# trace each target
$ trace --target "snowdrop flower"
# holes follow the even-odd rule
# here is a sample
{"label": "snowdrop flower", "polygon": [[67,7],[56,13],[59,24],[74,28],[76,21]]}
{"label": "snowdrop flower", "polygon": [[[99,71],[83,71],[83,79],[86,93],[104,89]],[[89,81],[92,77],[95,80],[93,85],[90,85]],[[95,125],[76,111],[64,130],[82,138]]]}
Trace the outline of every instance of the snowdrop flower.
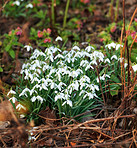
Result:
{"label": "snowdrop flower", "polygon": [[27,51],[31,51],[29,50],[34,49],[29,45],[25,45],[24,48],[27,48]]}
{"label": "snowdrop flower", "polygon": [[72,50],[76,50],[80,51],[80,48],[78,46],[74,46],[72,49]]}
{"label": "snowdrop flower", "polygon": [[55,40],[56,41],[62,41],[62,39],[59,35]]}
{"label": "snowdrop flower", "polygon": [[19,116],[20,118],[24,118],[26,116],[24,114],[20,114]]}
{"label": "snowdrop flower", "polygon": [[110,62],[111,61],[107,58],[108,59],[105,59],[104,63],[108,62],[109,64]]}
{"label": "snowdrop flower", "polygon": [[84,42],[80,43],[83,45],[90,44],[88,42]]}
{"label": "snowdrop flower", "polygon": [[90,46],[88,46],[84,49],[88,52],[92,51],[90,50],[93,49],[94,51],[94,47]]}
{"label": "snowdrop flower", "polygon": [[[100,76],[100,80],[103,80],[104,81],[106,77],[110,78],[110,76],[106,74],[103,74],[103,76]],[[98,78],[96,79],[99,84],[99,79]]]}
{"label": "snowdrop flower", "polygon": [[56,102],[59,98],[60,99],[62,100],[64,97],[64,93],[60,93],[55,96],[55,100]]}
{"label": "snowdrop flower", "polygon": [[125,58],[120,58],[117,60],[120,61],[121,64],[122,62],[124,59]]}
{"label": "snowdrop flower", "polygon": [[104,56],[102,52],[95,51],[93,52],[93,56],[96,60],[96,58],[99,58],[99,62],[102,61],[103,63],[104,57]]}
{"label": "snowdrop flower", "polygon": [[116,46],[117,45],[113,42],[105,46],[105,49],[107,46],[110,50],[112,46],[114,49]]}
{"label": "snowdrop flower", "polygon": [[[124,68],[126,68],[128,64],[126,63],[124,63]],[[133,69],[133,66],[132,67]]]}
{"label": "snowdrop flower", "polygon": [[90,63],[86,60],[82,60],[80,63],[80,66],[85,67]]}
{"label": "snowdrop flower", "polygon": [[34,95],[31,99],[32,102],[35,102],[36,101],[36,97]]}
{"label": "snowdrop flower", "polygon": [[69,73],[69,76],[75,78],[77,78],[79,74],[77,71],[73,71]]}
{"label": "snowdrop flower", "polygon": [[38,94],[37,93],[37,90],[36,92],[35,87],[33,87],[30,91],[30,96],[34,93]]}
{"label": "snowdrop flower", "polygon": [[30,92],[30,90],[31,89],[25,88],[19,96],[19,97],[25,95],[27,96],[26,92]]}
{"label": "snowdrop flower", "polygon": [[117,50],[121,47],[123,47],[123,45],[117,44],[116,46],[116,50]]}
{"label": "snowdrop flower", "polygon": [[83,98],[84,100],[87,96],[89,99],[89,100],[94,98],[94,95],[91,93],[86,92],[85,96]]}
{"label": "snowdrop flower", "polygon": [[132,67],[135,73],[137,70],[137,64],[133,66]]}
{"label": "snowdrop flower", "polygon": [[44,83],[42,83],[40,90],[41,92],[42,89],[47,90],[48,90],[47,85]]}
{"label": "snowdrop flower", "polygon": [[12,97],[8,100],[10,100],[14,103],[15,103],[17,99],[14,97]]}
{"label": "snowdrop flower", "polygon": [[66,103],[67,104],[71,107],[72,107],[72,101],[68,99],[62,104],[63,107]]}
{"label": "snowdrop flower", "polygon": [[57,55],[57,57],[56,55],[54,59],[60,58],[64,59],[64,56],[60,54]]}
{"label": "snowdrop flower", "polygon": [[85,93],[87,92],[84,90],[83,90],[79,93],[79,97],[80,96]]}
{"label": "snowdrop flower", "polygon": [[86,71],[91,68],[91,69],[95,69],[90,65],[87,65],[85,69],[85,71]]}
{"label": "snowdrop flower", "polygon": [[30,2],[27,6],[26,4],[26,8],[33,8],[33,6]]}
{"label": "snowdrop flower", "polygon": [[16,107],[16,109],[21,110],[21,109],[26,110],[26,108],[22,105],[19,103]]}
{"label": "snowdrop flower", "polygon": [[86,82],[90,83],[90,78],[88,76],[84,75],[84,77],[83,75],[79,81],[81,83],[82,82]]}
{"label": "snowdrop flower", "polygon": [[20,1],[17,1],[13,2],[13,4],[19,6],[20,5]]}
{"label": "snowdrop flower", "polygon": [[94,87],[98,92],[99,90],[99,86],[98,85],[94,85]]}
{"label": "snowdrop flower", "polygon": [[79,87],[79,84],[77,80],[75,81],[71,84],[68,86],[69,94],[71,94],[73,90],[74,90],[78,91]]}
{"label": "snowdrop flower", "polygon": [[9,96],[11,94],[16,94],[16,92],[11,89],[8,93],[7,96]]}
{"label": "snowdrop flower", "polygon": [[35,102],[37,100],[41,102],[42,104],[44,99],[41,97],[39,96],[35,97],[37,96],[33,96],[31,99],[32,102]]}
{"label": "snowdrop flower", "polygon": [[95,59],[89,63],[91,64],[95,65],[93,64],[97,65],[97,63]]}
{"label": "snowdrop flower", "polygon": [[117,60],[118,59],[116,55],[113,55],[111,58],[111,60],[116,59]]}
{"label": "snowdrop flower", "polygon": [[60,92],[61,90],[63,85],[66,86],[67,86],[65,83],[61,82],[57,85],[57,87],[59,90]]}

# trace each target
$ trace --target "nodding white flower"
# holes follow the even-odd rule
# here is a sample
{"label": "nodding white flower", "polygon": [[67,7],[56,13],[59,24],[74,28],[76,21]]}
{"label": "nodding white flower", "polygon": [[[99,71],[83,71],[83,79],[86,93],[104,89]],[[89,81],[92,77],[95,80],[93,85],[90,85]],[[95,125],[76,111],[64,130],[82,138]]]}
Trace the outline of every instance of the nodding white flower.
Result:
{"label": "nodding white flower", "polygon": [[73,83],[68,86],[69,94],[71,94],[73,90],[74,90],[78,91],[79,89],[79,85],[78,80],[74,81]]}
{"label": "nodding white flower", "polygon": [[10,98],[9,100],[10,100],[14,103],[15,103],[17,99],[13,96],[13,97]]}
{"label": "nodding white flower", "polygon": [[39,83],[40,83],[41,79],[40,81],[37,77],[34,77],[31,82],[31,84],[35,82],[35,81]]}
{"label": "nodding white flower", "polygon": [[33,46],[28,45],[26,45],[23,47],[28,49],[26,50],[29,51],[34,48],[31,47]]}
{"label": "nodding white flower", "polygon": [[69,73],[69,76],[75,78],[77,78],[79,74],[79,72],[77,71],[73,71]]}
{"label": "nodding white flower", "polygon": [[60,100],[64,99],[64,93],[60,93],[55,96],[55,101],[59,100],[57,99],[62,99]]}
{"label": "nodding white flower", "polygon": [[87,76],[85,75],[81,77],[79,81],[81,83],[86,82],[90,83],[90,78]]}
{"label": "nodding white flower", "polygon": [[[103,74],[103,76],[100,76],[100,80],[103,80],[104,81],[106,77],[110,78],[111,77],[107,74]],[[99,79],[98,78],[96,79],[99,84]]]}
{"label": "nodding white flower", "polygon": [[95,69],[90,65],[87,65],[85,69],[85,71],[86,71],[91,68],[91,69]]}
{"label": "nodding white flower", "polygon": [[117,45],[113,42],[105,46],[105,49],[107,46],[110,50],[112,46],[114,49],[116,46]]}
{"label": "nodding white flower", "polygon": [[107,58],[108,59],[105,59],[104,63],[108,62],[109,64],[110,62],[111,61]]}
{"label": "nodding white flower", "polygon": [[80,96],[85,93],[87,92],[85,90],[81,90],[80,94],[79,92],[79,96]]}
{"label": "nodding white flower", "polygon": [[80,66],[85,67],[90,63],[86,60],[82,60],[80,63]]}
{"label": "nodding white flower", "polygon": [[30,2],[27,6],[26,4],[26,8],[33,8],[33,6]]}
{"label": "nodding white flower", "polygon": [[97,63],[95,59],[89,63],[91,64],[95,65],[93,64],[97,65]]}
{"label": "nodding white flower", "polygon": [[80,48],[78,46],[74,46],[72,49],[72,50],[76,50],[80,51]]}
{"label": "nodding white flower", "polygon": [[98,92],[99,90],[99,86],[98,85],[94,85],[94,87]]}
{"label": "nodding white flower", "polygon": [[116,55],[113,55],[111,58],[111,60],[116,59],[117,60],[118,59]]}
{"label": "nodding white flower", "polygon": [[13,4],[19,6],[20,5],[20,1],[17,1],[13,2]]}
{"label": "nodding white flower", "polygon": [[[124,68],[126,68],[128,64],[126,63],[124,63]],[[133,66],[132,67],[133,69]]]}
{"label": "nodding white flower", "polygon": [[59,90],[60,92],[61,90],[63,85],[66,86],[67,86],[65,83],[61,82],[57,85],[57,87]]}
{"label": "nodding white flower", "polygon": [[89,100],[94,98],[94,94],[93,93],[89,93],[87,91],[83,98],[84,100],[87,96],[89,99]]}
{"label": "nodding white flower", "polygon": [[16,109],[21,110],[21,109],[26,110],[26,108],[22,105],[19,103],[16,107]]}
{"label": "nodding white flower", "polygon": [[54,59],[60,58],[64,59],[64,56],[60,54],[57,55],[57,57],[56,55]]}
{"label": "nodding white flower", "polygon": [[117,50],[121,47],[123,47],[123,45],[117,44],[116,46],[116,50]]}
{"label": "nodding white flower", "polygon": [[55,40],[56,41],[62,41],[62,39],[59,35]]}
{"label": "nodding white flower", "polygon": [[30,90],[31,89],[25,88],[19,96],[19,97],[25,95],[27,96],[26,92],[30,92]]}
{"label": "nodding white flower", "polygon": [[41,102],[42,104],[44,99],[40,96],[35,97],[37,96],[33,96],[31,99],[32,102],[35,102],[37,100]]}
{"label": "nodding white flower", "polygon": [[20,118],[24,118],[26,116],[24,114],[20,114],[19,116]]}
{"label": "nodding white flower", "polygon": [[11,89],[8,93],[7,96],[9,96],[11,94],[16,94],[16,92]]}
{"label": "nodding white flower", "polygon": [[132,67],[135,73],[137,70],[137,64],[133,66]]}
{"label": "nodding white flower", "polygon": [[92,51],[90,50],[93,49],[94,51],[94,47],[90,46],[88,46],[84,49],[88,52]]}
{"label": "nodding white flower", "polygon": [[120,61],[122,64],[122,61],[125,59],[123,58],[119,58],[118,61]]}
{"label": "nodding white flower", "polygon": [[71,108],[72,106],[72,101],[68,99],[61,105],[63,106],[67,103]]}

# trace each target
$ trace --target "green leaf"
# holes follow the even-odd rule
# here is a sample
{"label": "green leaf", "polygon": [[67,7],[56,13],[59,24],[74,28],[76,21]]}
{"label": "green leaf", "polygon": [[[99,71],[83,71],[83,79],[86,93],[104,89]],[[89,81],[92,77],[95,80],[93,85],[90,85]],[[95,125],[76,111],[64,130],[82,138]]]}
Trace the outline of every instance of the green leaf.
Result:
{"label": "green leaf", "polygon": [[3,72],[3,68],[1,66],[0,68],[0,72]]}
{"label": "green leaf", "polygon": [[5,48],[6,51],[8,52],[10,50],[11,46],[11,44],[8,44]]}
{"label": "green leaf", "polygon": [[15,56],[15,51],[14,50],[10,50],[9,53],[10,55],[14,60]]}
{"label": "green leaf", "polygon": [[[117,95],[118,95],[118,92],[120,88],[120,80],[116,77],[118,76],[116,76],[113,74],[112,74],[110,79],[112,80],[112,84],[110,86],[110,93],[112,96]],[[113,84],[113,82],[114,82],[114,83]]]}
{"label": "green leaf", "polygon": [[111,90],[110,92],[111,96],[119,95],[118,94],[118,90]]}

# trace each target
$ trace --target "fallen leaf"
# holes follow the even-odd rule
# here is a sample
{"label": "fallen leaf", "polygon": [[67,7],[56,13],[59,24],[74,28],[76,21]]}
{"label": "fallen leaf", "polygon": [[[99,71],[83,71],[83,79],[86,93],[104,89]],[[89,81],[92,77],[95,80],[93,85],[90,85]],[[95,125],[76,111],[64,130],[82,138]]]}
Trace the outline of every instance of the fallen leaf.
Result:
{"label": "fallen leaf", "polygon": [[[43,116],[43,120],[44,119],[46,124],[53,124],[55,120],[54,119],[56,119],[56,116],[54,110],[52,110],[48,107],[47,106],[45,110],[41,110],[39,113],[39,114],[41,117],[42,118]],[[52,120],[52,119],[53,119],[53,120]]]}
{"label": "fallen leaf", "polygon": [[71,146],[75,146],[76,144],[77,143],[71,142],[70,141]]}
{"label": "fallen leaf", "polygon": [[19,37],[19,42],[23,44],[29,44],[29,36],[28,38],[29,34],[29,27],[30,23],[28,22],[24,24],[22,28],[22,33],[20,39]]}

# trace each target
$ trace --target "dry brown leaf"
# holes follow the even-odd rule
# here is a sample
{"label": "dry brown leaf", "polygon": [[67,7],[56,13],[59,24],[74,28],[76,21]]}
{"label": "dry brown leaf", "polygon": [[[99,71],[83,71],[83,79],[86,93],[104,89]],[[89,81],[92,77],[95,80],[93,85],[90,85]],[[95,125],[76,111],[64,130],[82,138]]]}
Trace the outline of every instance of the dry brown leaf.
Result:
{"label": "dry brown leaf", "polygon": [[8,101],[2,101],[2,103],[0,103],[0,121],[11,121],[12,119],[11,109],[13,112],[13,108],[10,102]]}
{"label": "dry brown leaf", "polygon": [[[56,116],[54,110],[52,110],[48,107],[47,106],[45,110],[41,110],[39,113],[40,116],[44,118],[42,119],[44,119],[46,124],[53,124],[55,120],[54,119],[56,119]],[[52,119],[53,119],[53,120],[52,120]]]}
{"label": "dry brown leaf", "polygon": [[19,42],[23,44],[29,44],[29,28],[30,22],[28,22],[24,24],[22,28],[22,34],[20,38],[19,37]]}
{"label": "dry brown leaf", "polygon": [[75,142],[74,142],[70,142],[70,143],[72,147],[77,145],[76,144]]}
{"label": "dry brown leaf", "polygon": [[2,64],[7,65],[9,64],[9,57],[8,53],[4,51],[2,57]]}
{"label": "dry brown leaf", "polygon": [[21,63],[19,59],[16,60],[16,64],[15,71],[13,72],[18,73],[19,73],[21,69]]}

